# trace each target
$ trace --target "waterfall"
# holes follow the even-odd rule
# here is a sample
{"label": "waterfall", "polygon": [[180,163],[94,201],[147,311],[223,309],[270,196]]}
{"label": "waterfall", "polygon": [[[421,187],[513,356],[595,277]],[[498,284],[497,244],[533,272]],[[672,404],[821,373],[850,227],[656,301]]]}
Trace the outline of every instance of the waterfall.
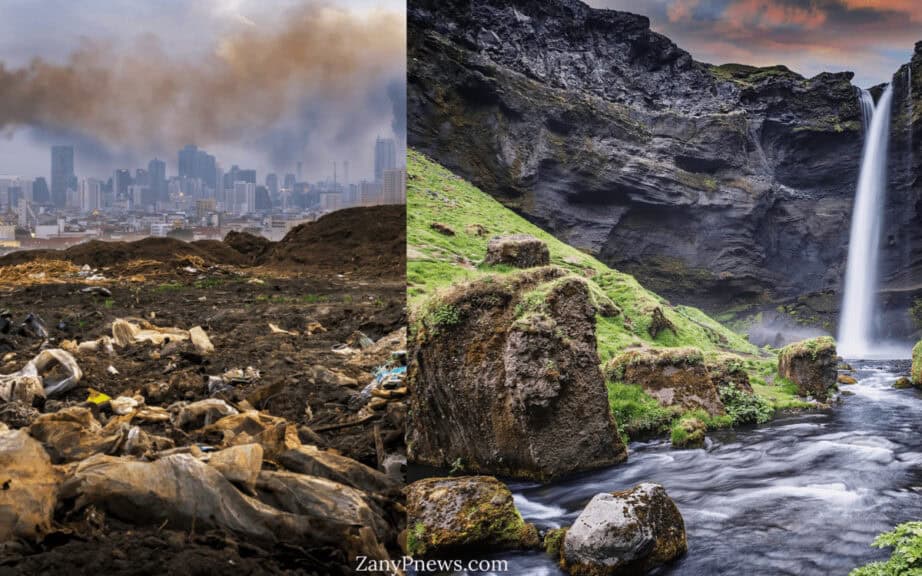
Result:
{"label": "waterfall", "polygon": [[866,130],[859,179],[853,207],[843,306],[841,312],[838,340],[839,353],[850,358],[862,357],[873,353],[876,290],[878,283],[878,264],[882,214],[886,183],[886,168],[892,94],[892,87],[888,84],[875,107],[867,90],[861,90],[861,103]]}

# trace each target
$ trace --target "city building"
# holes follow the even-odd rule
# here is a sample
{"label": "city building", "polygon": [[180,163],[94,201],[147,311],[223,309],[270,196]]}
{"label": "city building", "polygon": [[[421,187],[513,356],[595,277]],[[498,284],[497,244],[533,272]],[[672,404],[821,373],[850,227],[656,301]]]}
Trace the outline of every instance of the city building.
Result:
{"label": "city building", "polygon": [[393,169],[397,167],[396,154],[396,143],[394,139],[384,139],[377,137],[375,145],[375,182],[382,183],[384,172],[387,170]]}
{"label": "city building", "polygon": [[406,204],[406,170],[402,168],[396,168],[394,169],[386,170],[383,175],[382,194],[382,202],[385,204]]}
{"label": "city building", "polygon": [[74,168],[74,150],[73,146],[52,146],[51,151],[51,199],[53,204],[59,208],[64,208],[67,203],[67,189],[76,189],[76,178]]}
{"label": "city building", "polygon": [[102,186],[99,180],[91,178],[85,178],[80,181],[78,199],[80,212],[86,214],[102,208]]}

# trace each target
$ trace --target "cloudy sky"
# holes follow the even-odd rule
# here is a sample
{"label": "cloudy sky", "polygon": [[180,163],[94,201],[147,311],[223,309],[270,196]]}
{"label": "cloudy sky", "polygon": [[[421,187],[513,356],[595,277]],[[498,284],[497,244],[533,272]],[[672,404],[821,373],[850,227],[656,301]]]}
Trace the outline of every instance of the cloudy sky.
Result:
{"label": "cloudy sky", "polygon": [[262,181],[267,171],[291,172],[299,160],[304,162],[305,176],[315,180],[332,174],[333,161],[349,160],[352,181],[372,174],[375,136],[405,138],[405,0],[80,0],[0,0],[0,174],[48,177],[51,144],[75,144],[77,175],[107,177],[116,168],[144,167],[155,155],[168,161],[168,174],[175,174],[177,149],[192,142],[216,155],[225,170],[233,164],[256,168]]}
{"label": "cloudy sky", "polygon": [[900,65],[908,61],[916,41],[922,40],[922,0],[589,0],[590,5],[639,13],[649,16],[653,29],[666,35],[700,61],[715,63],[736,62],[757,65],[783,64],[808,77],[824,71],[852,70],[856,75],[854,83],[866,87],[887,81]]}

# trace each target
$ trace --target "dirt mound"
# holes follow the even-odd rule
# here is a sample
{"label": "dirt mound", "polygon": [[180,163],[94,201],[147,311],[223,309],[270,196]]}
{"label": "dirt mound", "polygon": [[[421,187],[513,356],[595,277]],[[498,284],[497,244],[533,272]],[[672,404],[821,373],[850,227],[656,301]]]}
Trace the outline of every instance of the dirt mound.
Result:
{"label": "dirt mound", "polygon": [[406,207],[402,205],[352,208],[338,211],[325,216],[314,222],[300,225],[291,230],[282,240],[274,245],[260,260],[261,264],[288,267],[299,267],[339,271],[350,271],[369,276],[401,276],[405,273],[406,251]]}
{"label": "dirt mound", "polygon": [[166,263],[191,258],[200,258],[204,263],[213,264],[241,265],[247,263],[247,258],[232,248],[219,241],[200,241],[189,243],[172,238],[150,237],[131,242],[93,240],[70,247],[63,251],[39,250],[15,252],[0,258],[0,266],[10,266],[45,259],[64,260],[80,266],[87,265],[96,268],[112,266],[138,260],[152,260]]}
{"label": "dirt mound", "polygon": [[245,232],[231,231],[224,238],[223,243],[238,252],[255,260],[267,251],[271,247],[273,243],[264,237],[251,234]]}

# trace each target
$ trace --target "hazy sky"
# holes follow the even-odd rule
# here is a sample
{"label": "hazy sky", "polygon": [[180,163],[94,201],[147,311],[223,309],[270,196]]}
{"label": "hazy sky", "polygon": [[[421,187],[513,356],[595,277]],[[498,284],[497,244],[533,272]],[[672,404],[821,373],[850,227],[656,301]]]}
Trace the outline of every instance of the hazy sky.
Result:
{"label": "hazy sky", "polygon": [[51,144],[75,144],[77,176],[108,176],[115,167],[144,168],[154,155],[168,161],[168,174],[176,174],[177,150],[185,143],[194,143],[216,155],[225,170],[233,164],[256,168],[262,181],[267,171],[294,171],[296,161],[303,160],[306,178],[316,179],[331,174],[333,161],[349,160],[351,180],[372,176],[375,136],[405,138],[405,1],[329,0],[323,3],[303,0],[0,0],[0,174],[49,177]]}
{"label": "hazy sky", "polygon": [[715,63],[736,62],[757,65],[783,64],[807,77],[823,71],[853,71],[856,75],[853,82],[864,87],[888,81],[899,66],[909,60],[916,41],[922,40],[922,0],[590,0],[590,5],[639,13],[650,17],[653,29],[666,35],[700,61]]}

